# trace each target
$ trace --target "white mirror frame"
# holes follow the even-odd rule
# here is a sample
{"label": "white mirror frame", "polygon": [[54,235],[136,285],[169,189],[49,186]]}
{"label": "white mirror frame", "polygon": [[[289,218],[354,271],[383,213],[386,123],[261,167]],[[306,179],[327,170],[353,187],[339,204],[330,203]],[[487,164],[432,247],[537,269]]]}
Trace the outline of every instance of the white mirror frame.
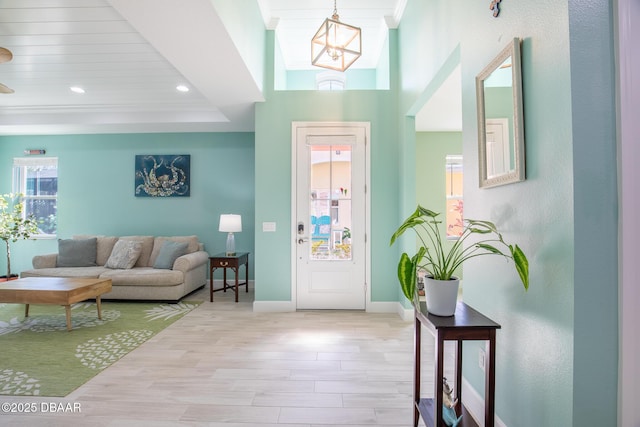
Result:
{"label": "white mirror frame", "polygon": [[[479,187],[486,188],[523,181],[525,180],[525,157],[522,88],[520,39],[515,37],[486,68],[481,71],[476,78],[476,88],[478,123]],[[485,97],[485,82],[510,56],[512,60],[513,115],[512,132],[513,140],[509,139],[509,149],[513,149],[513,168],[498,175],[489,176],[488,172],[489,166],[487,156],[487,125]],[[503,121],[507,119],[488,119],[492,120]]]}

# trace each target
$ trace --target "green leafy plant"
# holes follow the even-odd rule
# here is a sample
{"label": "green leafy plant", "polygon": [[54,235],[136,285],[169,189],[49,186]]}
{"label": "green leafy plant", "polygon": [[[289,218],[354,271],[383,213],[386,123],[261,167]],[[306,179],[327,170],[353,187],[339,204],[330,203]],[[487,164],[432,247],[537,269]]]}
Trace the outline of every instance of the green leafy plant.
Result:
{"label": "green leafy plant", "polygon": [[350,240],[351,236],[351,233],[350,228],[346,227],[344,227],[342,234],[342,238],[343,240],[349,238]]}
{"label": "green leafy plant", "polygon": [[[472,220],[468,219],[464,220],[464,227],[461,235],[447,252],[443,244],[442,234],[439,229],[442,223],[438,218],[440,214],[418,205],[416,211],[404,221],[391,237],[391,245],[406,231],[410,229],[415,232],[421,243],[417,253],[411,258],[407,253],[403,253],[398,264],[398,276],[404,295],[411,301],[415,303],[417,274],[418,269],[423,269],[433,278],[437,280],[451,280],[454,271],[469,259],[485,255],[499,255],[512,260],[518,273],[525,290],[529,288],[529,276],[528,259],[518,245],[507,244],[494,224],[490,221]],[[478,235],[483,236],[478,240],[465,247],[465,242],[471,235]]]}
{"label": "green leafy plant", "polygon": [[31,215],[27,216],[23,215],[24,207],[23,195],[10,193],[0,196],[0,239],[4,241],[6,245],[7,261],[7,279],[11,278],[11,258],[10,243],[22,239],[28,239],[38,231],[37,222],[35,218]]}

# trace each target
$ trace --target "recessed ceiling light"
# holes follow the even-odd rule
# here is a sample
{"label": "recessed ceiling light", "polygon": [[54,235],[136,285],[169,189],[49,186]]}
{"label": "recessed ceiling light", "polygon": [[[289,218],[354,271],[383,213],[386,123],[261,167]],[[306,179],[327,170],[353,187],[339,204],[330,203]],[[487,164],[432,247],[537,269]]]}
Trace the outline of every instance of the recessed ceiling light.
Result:
{"label": "recessed ceiling light", "polygon": [[76,86],[71,86],[70,89],[72,92],[80,94],[84,94],[85,92],[85,91],[82,87]]}
{"label": "recessed ceiling light", "polygon": [[189,92],[190,88],[185,85],[178,85],[177,87],[176,85],[176,90],[177,90],[181,92]]}

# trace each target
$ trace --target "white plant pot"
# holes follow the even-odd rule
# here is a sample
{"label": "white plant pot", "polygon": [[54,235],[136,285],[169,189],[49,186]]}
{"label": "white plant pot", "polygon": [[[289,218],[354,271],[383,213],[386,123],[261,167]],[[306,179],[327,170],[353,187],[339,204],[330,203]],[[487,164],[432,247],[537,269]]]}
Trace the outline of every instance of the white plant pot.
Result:
{"label": "white plant pot", "polygon": [[424,277],[425,297],[428,313],[439,316],[453,316],[456,309],[459,285],[459,279],[453,276],[451,280],[436,280],[429,277]]}

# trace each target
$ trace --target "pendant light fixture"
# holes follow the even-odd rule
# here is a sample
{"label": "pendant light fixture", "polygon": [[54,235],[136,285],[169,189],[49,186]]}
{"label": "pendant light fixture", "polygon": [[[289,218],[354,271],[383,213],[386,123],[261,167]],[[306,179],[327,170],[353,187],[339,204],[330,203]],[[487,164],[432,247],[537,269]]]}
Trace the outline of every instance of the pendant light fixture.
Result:
{"label": "pendant light fixture", "polygon": [[311,53],[312,65],[339,71],[344,71],[356,61],[361,55],[361,29],[357,27],[340,22],[335,0],[333,14],[331,18],[326,18],[312,39],[311,44]]}

